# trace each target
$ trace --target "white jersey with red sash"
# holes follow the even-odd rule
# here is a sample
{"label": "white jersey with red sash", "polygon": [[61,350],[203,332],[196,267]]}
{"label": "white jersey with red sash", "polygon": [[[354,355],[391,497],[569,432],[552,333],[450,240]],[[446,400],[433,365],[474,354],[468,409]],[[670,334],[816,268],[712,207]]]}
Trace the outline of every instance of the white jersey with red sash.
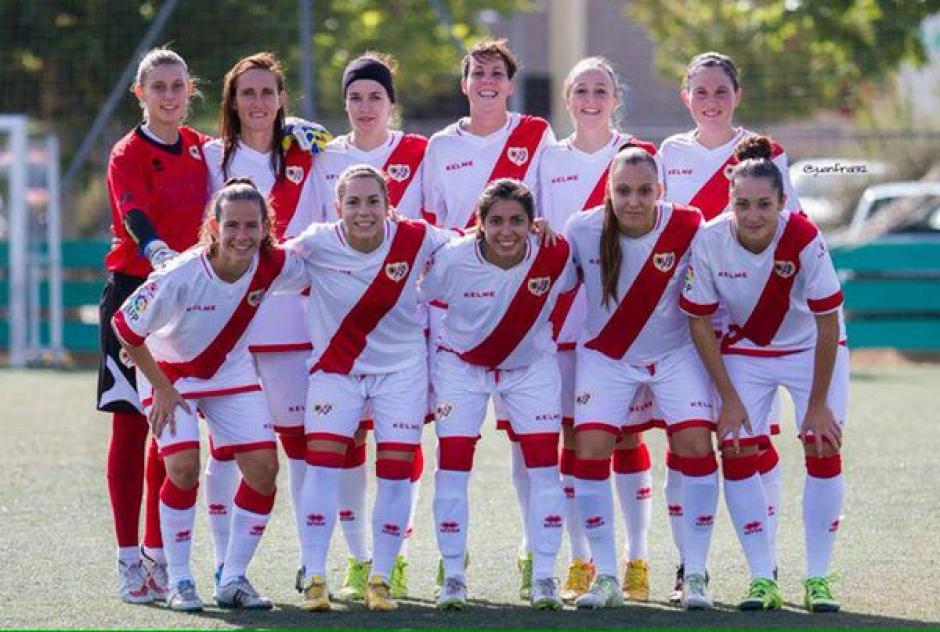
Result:
{"label": "white jersey with red sash", "polygon": [[[814,316],[839,309],[843,301],[840,285],[822,235],[808,219],[799,214],[781,213],[772,243],[762,252],[755,255],[741,246],[736,236],[734,215],[726,214],[708,223],[700,232],[693,245],[692,260],[683,291],[680,308],[692,316],[710,316],[720,303],[728,308],[730,324],[722,342],[722,353],[764,356],[778,356],[809,349],[815,346],[816,330]],[[840,340],[844,340],[844,324],[840,315]]]}
{"label": "white jersey with red sash", "polygon": [[[314,162],[321,160],[293,144],[286,154],[284,176],[279,176],[271,169],[270,152],[258,152],[239,141],[228,167],[228,177],[249,177],[266,197],[275,218],[275,233],[279,241],[298,235],[313,221],[323,221],[316,189],[312,176]],[[295,294],[278,294],[264,303],[249,332],[249,345],[252,352],[267,352],[309,350],[311,345],[304,321],[303,298]],[[221,167],[221,141],[217,139],[206,144],[205,150],[210,170],[210,180],[213,192],[221,188],[225,180]]]}
{"label": "white jersey with red sash", "polygon": [[405,217],[415,219],[420,218],[423,205],[423,195],[422,186],[425,150],[428,142],[423,136],[392,130],[384,144],[368,151],[360,150],[351,143],[348,135],[339,136],[326,145],[325,151],[317,156],[314,167],[314,173],[322,216],[328,220],[335,219],[336,184],[343,170],[354,164],[367,164],[381,170],[387,175],[390,203]]}
{"label": "white jersey with red sash", "polygon": [[[690,205],[699,209],[707,221],[727,210],[729,199],[729,181],[727,175],[728,168],[736,163],[733,154],[735,146],[744,138],[755,133],[740,127],[728,142],[712,149],[705,148],[697,139],[695,131],[676,134],[664,140],[660,147],[660,158],[663,170],[666,200]],[[785,210],[800,210],[799,200],[790,182],[787,156],[781,145],[773,143],[773,161],[779,169],[783,178],[786,199]]]}
{"label": "white jersey with red sash", "polygon": [[[276,289],[300,283],[307,273],[300,258],[278,250],[263,252],[256,256],[248,270],[235,283],[229,283],[216,276],[204,248],[196,248],[182,254],[162,269],[151,274],[147,281],[127,299],[113,319],[114,326],[126,342],[135,345],[146,343],[154,358],[178,391],[186,398],[206,397],[260,389],[248,350],[247,331],[265,296]],[[142,380],[141,401],[147,406],[152,395],[146,380]]]}
{"label": "white jersey with red sash", "polygon": [[666,353],[691,343],[687,319],[677,306],[690,255],[691,242],[702,221],[700,213],[696,209],[668,203],[658,203],[657,208],[657,221],[652,231],[637,239],[620,235],[621,265],[617,289],[617,299],[604,304],[600,264],[600,241],[605,209],[601,207],[571,216],[565,233],[572,246],[574,258],[581,271],[587,302],[587,314],[584,328],[579,339],[580,345],[633,365],[644,365],[655,361]]}
{"label": "white jersey with red sash", "polygon": [[308,324],[314,348],[310,369],[345,374],[380,374],[394,372],[426,360],[426,344],[423,321],[419,318],[417,282],[431,254],[450,239],[457,236],[457,232],[440,230],[420,221],[386,222],[384,243],[370,253],[362,253],[352,248],[347,241],[342,223],[338,222],[313,225],[286,246],[305,260],[311,281],[311,292],[308,301]]}
{"label": "white jersey with red sash", "polygon": [[[628,143],[644,149],[657,159],[657,166],[660,167],[655,145],[638,139],[627,133],[616,132],[604,147],[593,153],[583,152],[573,145],[573,136],[547,147],[539,164],[538,214],[548,220],[549,224],[557,229],[564,227],[570,216],[576,212],[593,208],[603,204],[611,159]],[[552,315],[553,331],[559,349],[573,349],[583,325],[586,309],[584,290],[560,296]]]}
{"label": "white jersey with red sash", "polygon": [[483,137],[472,134],[463,129],[459,121],[433,135],[429,142],[425,159],[424,192],[424,205],[428,220],[439,226],[458,228],[464,228],[473,223],[475,207],[479,196],[489,181],[504,177],[516,178],[526,183],[535,194],[537,190],[537,168],[544,149],[556,140],[548,122],[538,117],[509,113],[506,124],[499,130]]}
{"label": "white jersey with red sash", "polygon": [[444,327],[436,343],[446,350],[456,353],[466,362],[487,368],[514,369],[530,365],[545,353],[553,353],[554,349],[548,317],[560,293],[573,289],[578,281],[576,271],[570,259],[570,246],[561,239],[553,246],[540,247],[536,236],[529,237],[524,258],[519,264],[507,270],[487,262],[481,253],[479,240],[474,234],[454,241],[435,253],[430,270],[420,286],[424,300],[438,300],[449,304]]}

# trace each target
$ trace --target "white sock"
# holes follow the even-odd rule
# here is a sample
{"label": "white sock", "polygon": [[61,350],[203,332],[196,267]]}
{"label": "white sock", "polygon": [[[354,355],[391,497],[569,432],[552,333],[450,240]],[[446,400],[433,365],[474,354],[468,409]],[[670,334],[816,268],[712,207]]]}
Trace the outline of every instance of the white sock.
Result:
{"label": "white sock", "polygon": [[527,529],[529,542],[533,555],[533,579],[541,579],[553,577],[555,560],[561,544],[565,498],[561,486],[557,465],[556,466],[529,468],[530,492]]}
{"label": "white sock", "polygon": [[[839,529],[844,498],[844,478],[841,472],[841,459],[837,471],[833,476],[825,477],[807,476],[804,483],[803,514],[807,564],[807,577],[824,577],[828,575],[836,537]],[[820,462],[828,459],[815,459]]]}
{"label": "white sock", "polygon": [[337,512],[337,489],[341,470],[336,467],[315,466],[308,463],[304,479],[303,496],[304,520],[301,536],[302,559],[305,570],[305,580],[316,574],[326,576],[326,564],[333,530],[335,525]]}
{"label": "white sock", "polygon": [[747,559],[752,579],[759,578],[772,578],[773,564],[771,557],[766,521],[766,498],[757,471],[745,478],[734,480],[729,479],[726,459],[724,485],[725,497],[731,519]]}
{"label": "white sock", "polygon": [[167,563],[168,580],[171,585],[185,579],[194,580],[189,565],[191,554],[191,547],[195,513],[195,505],[182,509],[175,509],[168,506],[161,500],[159,507],[161,527],[161,531]]}
{"label": "white sock", "polygon": [[664,494],[668,512],[670,531],[674,545],[678,553],[680,564],[684,564],[683,535],[684,520],[682,483],[683,477],[676,460],[677,456],[667,451],[667,459],[666,478],[664,486]]}
{"label": "white sock", "polygon": [[445,576],[463,578],[465,574],[464,567],[469,522],[468,509],[468,487],[470,472],[438,469],[435,475],[435,496],[432,504],[438,547],[444,560]]}
{"label": "white sock", "polygon": [[778,461],[769,471],[760,474],[763,487],[768,504],[767,513],[768,536],[770,543],[773,565],[777,568],[777,559],[776,542],[779,523],[779,516],[782,499],[782,469]]}
{"label": "white sock", "polygon": [[648,544],[648,533],[652,516],[651,473],[648,469],[643,471],[628,473],[615,473],[614,482],[623,515],[627,538],[627,560],[649,559]]}
{"label": "white sock", "polygon": [[299,541],[304,520],[303,506],[302,505],[304,478],[306,471],[307,465],[304,459],[298,459],[288,458],[288,471],[292,510],[293,511],[298,540]]}
{"label": "white sock", "polygon": [[239,469],[235,460],[218,460],[210,455],[206,464],[204,488],[205,492],[205,501],[208,512],[208,519],[213,541],[216,567],[224,563],[230,535],[234,497],[241,477]]}
{"label": "white sock", "polygon": [[530,483],[520,443],[514,440],[511,444],[511,475],[520,509],[522,521],[522,539],[519,548],[520,556],[530,552],[531,548],[527,538],[526,527],[528,523],[528,513],[530,493]]}
{"label": "white sock", "polygon": [[[682,485],[684,510],[683,543],[685,554],[685,576],[696,573],[704,575],[707,569],[708,556],[717,509],[719,490],[717,464],[713,456],[707,457],[688,459],[704,466],[694,475],[685,474]],[[714,467],[710,473],[705,472]]]}
{"label": "white sock", "polygon": [[270,513],[257,513],[242,507],[236,502],[233,509],[231,535],[229,541],[229,545],[225,558],[225,563],[219,585],[224,585],[237,577],[246,575],[248,565],[253,557],[270,517]]}
{"label": "white sock", "polygon": [[367,476],[366,465],[362,464],[351,468],[343,468],[339,470],[339,488],[338,492],[339,512],[339,519],[350,556],[359,561],[366,561],[372,557],[368,544],[368,526],[366,508]]}
{"label": "white sock", "polygon": [[409,479],[392,479],[379,477],[377,481],[377,490],[372,517],[374,555],[371,574],[380,576],[388,580],[396,557],[399,552],[407,527],[411,504],[411,493],[412,485]]}
{"label": "white sock", "polygon": [[583,522],[578,512],[575,491],[575,479],[573,475],[566,474],[561,476],[565,500],[565,527],[569,540],[572,561],[577,558],[589,562],[592,558],[589,544],[585,535]]}
{"label": "white sock", "polygon": [[118,547],[118,561],[129,566],[140,561],[140,548],[137,546],[131,546],[127,547]]}
{"label": "white sock", "polygon": [[141,548],[142,554],[151,560],[151,561],[162,564],[166,564],[166,558],[162,547],[158,548],[143,546]]}
{"label": "white sock", "polygon": [[578,510],[585,528],[585,533],[590,545],[597,574],[617,577],[617,560],[613,516],[613,499],[609,479],[597,480],[577,477],[575,481]]}
{"label": "white sock", "polygon": [[411,503],[406,532],[400,547],[399,556],[406,557],[408,553],[409,544],[412,540],[414,528],[414,520],[420,496],[421,480],[413,482],[409,480],[411,487]]}

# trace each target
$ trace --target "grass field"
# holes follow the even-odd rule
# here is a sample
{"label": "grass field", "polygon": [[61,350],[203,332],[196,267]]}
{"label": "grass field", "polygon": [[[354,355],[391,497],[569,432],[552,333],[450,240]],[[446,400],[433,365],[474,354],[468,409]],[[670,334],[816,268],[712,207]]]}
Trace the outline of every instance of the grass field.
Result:
{"label": "grass field", "polygon": [[[411,584],[414,597],[393,614],[369,614],[360,604],[338,605],[339,611],[325,615],[300,612],[292,586],[297,556],[286,483],[250,573],[256,585],[277,602],[272,613],[248,614],[209,608],[201,615],[172,614],[160,606],[126,606],[116,596],[112,529],[103,476],[109,424],[106,417],[93,411],[94,374],[0,371],[0,462],[4,478],[0,490],[0,627],[60,628],[429,627],[900,627],[940,625],[940,580],[936,570],[940,552],[940,450],[940,366],[905,366],[882,369],[855,368],[844,462],[848,486],[845,514],[834,566],[845,578],[835,586],[844,608],[838,615],[808,615],[795,605],[802,599],[801,455],[789,421],[778,444],[785,470],[785,496],[779,542],[782,589],[789,605],[782,611],[746,615],[730,609],[746,588],[745,564],[722,505],[711,556],[712,592],[721,605],[715,612],[685,614],[663,603],[672,579],[674,560],[661,491],[663,438],[659,432],[646,433],[654,456],[655,506],[650,542],[653,603],[613,611],[536,613],[515,598],[515,554],[519,530],[518,512],[508,476],[508,454],[504,437],[489,427],[478,450],[478,469],[471,487],[471,565],[468,578],[473,608],[465,613],[439,613],[433,608],[432,583],[436,552],[431,526],[432,477],[426,474],[411,553]],[[211,543],[200,500],[192,565],[204,600],[211,596]],[[338,586],[346,549],[338,538],[331,561],[332,585]],[[433,454],[432,432],[425,433],[425,447]],[[785,420],[793,417],[787,402]]]}

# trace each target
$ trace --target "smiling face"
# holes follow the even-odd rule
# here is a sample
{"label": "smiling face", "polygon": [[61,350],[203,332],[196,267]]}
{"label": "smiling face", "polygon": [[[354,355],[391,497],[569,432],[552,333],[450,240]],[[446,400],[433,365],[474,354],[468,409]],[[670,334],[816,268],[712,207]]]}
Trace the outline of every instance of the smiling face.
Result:
{"label": "smiling face", "polygon": [[144,108],[144,118],[152,125],[163,127],[178,127],[186,116],[188,100],[192,90],[192,85],[185,68],[178,64],[159,64],[148,70],[142,83],[135,85],[134,92]]}
{"label": "smiling face", "polygon": [[383,85],[377,81],[370,79],[358,79],[349,84],[346,92],[345,105],[346,112],[351,126],[356,133],[366,135],[387,129],[393,105]]}
{"label": "smiling face", "polygon": [[742,97],[740,89],[735,91],[731,79],[722,67],[700,67],[689,76],[686,87],[681,94],[683,102],[689,111],[696,125],[700,129],[723,131],[731,129],[733,114]]}
{"label": "smiling face", "polygon": [[498,114],[506,112],[508,100],[514,89],[514,84],[510,78],[505,60],[497,54],[481,56],[470,57],[467,75],[461,82],[461,90],[468,98],[471,114]]}
{"label": "smiling face", "polygon": [[572,78],[566,93],[566,106],[575,124],[577,129],[608,129],[612,127],[611,120],[614,110],[620,105],[620,101],[616,94],[616,89],[609,74],[601,68],[594,67],[580,72]]}
{"label": "smiling face", "polygon": [[657,180],[656,170],[646,161],[633,163],[619,163],[610,173],[608,186],[611,205],[620,230],[625,235],[636,238],[646,234],[654,227],[656,220],[656,204],[661,192],[661,186]]}
{"label": "smiling face", "polygon": [[371,176],[364,175],[351,178],[345,182],[341,197],[337,201],[337,209],[346,231],[347,237],[351,245],[358,250],[370,250],[379,245],[384,237],[385,220],[388,213],[388,205],[380,184]]}
{"label": "smiling face", "polygon": [[753,252],[761,252],[770,244],[773,239],[777,226],[778,215],[783,206],[784,200],[780,190],[776,189],[772,179],[764,177],[742,176],[734,180],[731,192],[731,201],[739,241],[744,247]]}
{"label": "smiling face", "polygon": [[236,77],[235,98],[235,108],[242,131],[250,131],[263,132],[273,129],[279,109],[283,106],[284,94],[278,88],[276,75],[268,69],[254,68],[243,72]]}
{"label": "smiling face", "polygon": [[521,260],[525,253],[527,239],[532,226],[532,222],[522,204],[515,200],[499,199],[492,203],[482,220],[481,229],[485,246],[484,253],[485,257],[489,262],[502,267],[510,267]]}
{"label": "smiling face", "polygon": [[217,223],[218,239],[218,249],[215,261],[219,268],[229,271],[247,268],[258,249],[268,229],[267,221],[263,217],[263,209],[257,200],[235,199],[226,199],[221,202],[219,219]]}

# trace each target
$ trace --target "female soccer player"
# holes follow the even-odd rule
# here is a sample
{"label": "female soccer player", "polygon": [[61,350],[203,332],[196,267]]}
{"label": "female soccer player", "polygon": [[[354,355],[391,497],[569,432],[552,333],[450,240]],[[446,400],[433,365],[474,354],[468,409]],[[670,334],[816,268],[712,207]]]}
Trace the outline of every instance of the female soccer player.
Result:
{"label": "female soccer player", "polygon": [[110,275],[99,305],[101,357],[98,376],[97,409],[112,413],[112,435],[108,453],[107,480],[118,545],[118,568],[121,599],[133,603],[145,603],[166,597],[166,566],[160,535],[158,494],[166,474],[154,441],[147,455],[147,508],[142,562],[138,539],[138,526],[144,479],[144,457],[148,428],[137,393],[134,368],[121,354],[121,345],[108,324],[124,300],[143,283],[149,273],[174,255],[196,243],[207,198],[207,169],[200,146],[209,138],[183,124],[195,86],[184,59],[169,49],[157,48],[146,53],[139,63],[133,91],[143,110],[143,121],[113,146],[106,175],[112,214],[113,247],[104,260]]}
{"label": "female soccer player", "polygon": [[[217,192],[233,176],[250,177],[269,202],[274,215],[274,232],[278,242],[297,235],[313,221],[323,221],[311,173],[318,145],[307,151],[297,143],[284,143],[293,139],[286,129],[286,96],[283,70],[277,56],[263,51],[240,59],[224,76],[220,112],[220,138],[209,142],[204,149],[210,173],[210,187]],[[268,404],[275,429],[288,458],[291,498],[298,530],[302,520],[299,497],[305,469],[305,443],[303,439],[303,413],[307,385],[306,362],[312,346],[304,323],[305,315],[303,297],[298,294],[284,294],[270,297],[260,308],[249,331],[249,346]],[[231,522],[231,509],[238,482],[238,469],[233,455],[213,449],[206,468],[206,500],[215,548],[217,570],[223,567]],[[321,133],[327,134],[321,127],[305,121],[304,125]]]}
{"label": "female soccer player", "polygon": [[[395,110],[396,94],[394,84],[395,61],[391,56],[376,52],[367,52],[349,63],[343,72],[342,88],[346,111],[351,131],[331,141],[313,167],[323,216],[333,218],[335,214],[336,184],[343,170],[354,164],[367,164],[381,170],[386,176],[390,205],[406,218],[420,219],[423,202],[423,162],[427,139],[422,136],[389,128]],[[340,597],[361,599],[365,592],[371,559],[367,541],[365,504],[366,500],[366,422],[356,434],[355,443],[350,446],[341,476],[339,496],[341,523],[349,551],[346,575]],[[396,559],[390,580],[393,598],[407,597],[407,572],[406,549],[412,535],[413,516],[418,498],[419,482],[423,465],[423,456],[419,445],[415,451],[411,516],[400,554]]]}
{"label": "female soccer player", "polygon": [[[728,56],[715,52],[706,52],[695,56],[688,65],[680,95],[695,124],[694,130],[668,137],[659,148],[664,171],[665,199],[697,207],[708,221],[728,209],[729,191],[727,172],[736,161],[734,147],[753,132],[734,126],[733,116],[743,94],[736,66]],[[678,601],[684,572],[681,527],[681,474],[678,470],[676,460],[667,453],[667,478],[665,490],[673,537],[680,554],[676,590],[671,600]],[[782,485],[778,454],[769,441],[759,456],[761,477],[768,495],[768,527],[772,544],[776,537]],[[790,182],[786,152],[777,144],[772,144],[773,160],[782,174],[786,202],[785,209],[791,211],[799,210],[799,201]],[[779,399],[775,399],[771,414],[773,432],[778,433]],[[714,317],[716,331],[721,331],[724,325],[723,308]]]}
{"label": "female soccer player", "polygon": [[[574,133],[568,138],[546,149],[539,164],[540,213],[553,225],[564,225],[572,214],[603,205],[610,162],[619,150],[628,144],[640,147],[656,156],[656,147],[618,130],[616,120],[621,107],[621,82],[608,61],[601,57],[589,57],[578,62],[568,74],[563,87],[567,108],[574,124]],[[562,380],[563,446],[560,465],[566,497],[566,528],[571,544],[571,558],[561,596],[569,602],[589,589],[594,576],[589,546],[577,513],[574,495],[573,463],[575,458],[573,424],[576,341],[584,323],[585,294],[582,289],[577,295],[564,295],[552,317],[558,350],[557,357]],[[639,432],[630,432],[619,440],[614,452],[615,484],[625,520],[628,547],[623,590],[626,597],[646,601],[649,595],[647,534],[650,522],[651,489],[649,452]],[[643,388],[633,403],[635,422],[649,422],[652,402],[647,389]]]}
{"label": "female soccer player", "polygon": [[246,331],[266,292],[275,290],[282,278],[289,279],[306,273],[300,260],[275,249],[267,206],[261,193],[247,180],[233,180],[215,195],[203,226],[201,246],[187,251],[153,274],[123,304],[110,323],[139,373],[138,391],[166,465],[167,476],[160,491],[160,519],[170,578],[166,604],[173,610],[198,611],[202,609],[189,564],[199,472],[199,426],[196,408],[206,417],[217,448],[233,452],[243,477],[236,494],[225,566],[215,595],[219,606],[269,610],[272,602],[258,594],[244,575],[268,521],[274,501],[277,466],[276,445],[265,402],[248,351]]}
{"label": "female soccer player", "polygon": [[[475,204],[486,185],[495,179],[507,177],[522,180],[531,191],[536,192],[538,165],[545,148],[556,141],[548,122],[539,117],[508,112],[508,100],[514,90],[514,80],[519,64],[507,40],[483,40],[469,49],[461,62],[461,89],[468,99],[469,115],[433,135],[427,147],[423,188],[425,217],[430,222],[443,227],[464,228],[476,222]],[[529,489],[523,455],[515,441],[512,446],[512,477],[521,509],[524,535]],[[524,536],[517,564],[521,577],[519,596],[528,600],[531,583],[531,556]],[[438,337],[445,306],[435,301],[429,310],[430,339]],[[498,395],[494,400],[498,427],[510,428]],[[438,580],[443,579],[439,567]]]}
{"label": "female soccer player", "polygon": [[436,401],[436,429],[439,440],[439,465],[435,481],[434,515],[438,542],[444,561],[444,580],[437,604],[442,610],[467,608],[464,566],[469,522],[468,487],[475,446],[491,394],[500,394],[525,459],[530,490],[526,529],[533,554],[532,606],[541,609],[562,608],[553,568],[560,542],[564,499],[558,475],[558,436],[561,421],[560,380],[549,318],[559,293],[575,289],[578,277],[571,262],[569,245],[561,239],[551,246],[540,247],[531,233],[535,203],[529,190],[519,180],[499,179],[488,184],[477,205],[479,232],[450,243],[438,252],[421,288],[424,299],[444,301],[448,306],[446,323],[436,344],[435,373],[432,377]]}
{"label": "female soccer player", "polygon": [[[758,447],[767,443],[771,428],[766,421],[778,386],[784,386],[793,397],[806,457],[803,513],[807,555],[804,604],[813,612],[837,611],[840,603],[832,596],[827,577],[844,495],[840,450],[848,397],[848,353],[841,314],[842,292],[822,236],[813,224],[800,214],[782,212],[786,206],[783,175],[773,160],[773,145],[765,136],[743,139],[734,152],[738,163],[730,173],[732,211],[701,230],[693,246],[692,263],[680,305],[690,315],[693,340],[723,400],[717,429],[723,452],[725,494],[733,524],[747,556],[752,578],[748,594],[739,607],[746,610],[780,607],[782,599],[773,575],[773,559],[767,529],[766,497],[759,473]],[[709,318],[720,304],[726,306],[730,323],[719,345]]]}
{"label": "female soccer player", "polygon": [[578,508],[598,572],[590,591],[575,599],[579,608],[613,607],[622,604],[623,598],[618,580],[609,474],[612,450],[621,428],[632,425],[627,410],[640,386],[649,386],[667,424],[667,431],[683,463],[687,576],[682,601],[687,608],[710,608],[705,569],[717,501],[717,464],[711,442],[713,426],[711,388],[706,371],[699,361],[678,307],[680,286],[688,265],[690,245],[703,220],[697,209],[658,201],[661,192],[655,159],[642,148],[630,147],[617,154],[611,166],[604,206],[571,216],[566,232],[584,281],[587,311],[577,350],[575,409],[575,483]]}

